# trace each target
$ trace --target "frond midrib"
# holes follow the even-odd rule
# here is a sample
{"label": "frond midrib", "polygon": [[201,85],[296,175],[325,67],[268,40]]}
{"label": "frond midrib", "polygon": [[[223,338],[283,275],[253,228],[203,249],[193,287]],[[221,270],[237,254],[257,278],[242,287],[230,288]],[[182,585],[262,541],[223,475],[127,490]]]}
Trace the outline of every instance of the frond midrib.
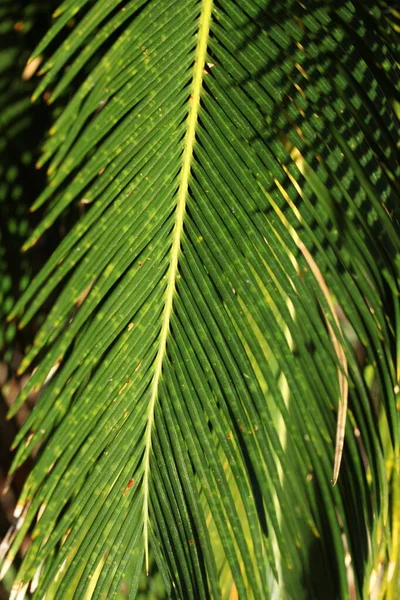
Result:
{"label": "frond midrib", "polygon": [[170,263],[167,278],[167,283],[158,350],[155,361],[154,373],[150,389],[150,397],[145,438],[143,485],[143,514],[146,574],[149,569],[148,537],[149,519],[149,490],[150,458],[155,411],[164,360],[166,354],[167,342],[173,310],[173,303],[178,272],[179,257],[191,170],[200,103],[209,32],[212,16],[213,0],[202,0],[197,43],[194,61],[192,85],[190,99],[190,106],[188,111],[186,132],[181,167],[179,175],[179,183],[170,257]]}

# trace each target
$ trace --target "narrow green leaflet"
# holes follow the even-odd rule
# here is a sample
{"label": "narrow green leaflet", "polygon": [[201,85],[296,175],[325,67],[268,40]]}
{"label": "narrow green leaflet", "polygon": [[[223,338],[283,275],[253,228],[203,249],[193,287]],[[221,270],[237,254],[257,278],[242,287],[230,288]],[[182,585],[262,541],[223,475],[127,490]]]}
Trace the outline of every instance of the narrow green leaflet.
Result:
{"label": "narrow green leaflet", "polygon": [[[25,326],[53,293],[56,297],[19,372],[34,372],[9,413],[14,415],[33,389],[41,392],[39,401],[15,440],[14,472],[37,447],[38,455],[15,511],[15,525],[2,544],[3,574],[16,559],[28,535],[31,539],[14,584],[12,598],[81,599],[136,598],[142,573],[160,572],[167,597],[185,599],[230,598],[355,599],[396,597],[399,524],[395,509],[399,464],[398,358],[399,304],[399,61],[398,14],[385,2],[269,0],[127,0],[123,2],[65,1],[54,16],[54,24],[34,56],[53,48],[36,95],[49,88],[51,103],[68,90],[71,98],[52,127],[39,164],[47,169],[49,184],[33,206],[44,214],[24,249],[34,245],[71,205],[80,205],[83,214],[21,298],[10,317]],[[70,35],[57,49],[57,36],[67,28]]]}

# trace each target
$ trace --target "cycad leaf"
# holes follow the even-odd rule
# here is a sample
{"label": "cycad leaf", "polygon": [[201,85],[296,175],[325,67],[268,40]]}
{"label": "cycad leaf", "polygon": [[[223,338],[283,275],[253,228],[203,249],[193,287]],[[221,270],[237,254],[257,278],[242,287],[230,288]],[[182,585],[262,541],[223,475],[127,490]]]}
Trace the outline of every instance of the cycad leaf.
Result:
{"label": "cycad leaf", "polygon": [[[398,281],[398,123],[394,104],[399,90],[397,41],[392,19],[376,2],[311,2],[254,0],[217,2],[210,0],[64,3],[47,45],[75,13],[78,22],[46,67],[45,87],[57,81],[54,97],[97,60],[52,129],[42,160],[49,161],[49,186],[35,204],[48,209],[27,247],[49,228],[69,204],[79,201],[87,210],[14,309],[26,324],[56,287],[60,292],[21,370],[41,355],[39,366],[12,411],[16,411],[32,388],[43,389],[39,402],[16,441],[15,469],[41,441],[42,448],[17,509],[18,526],[5,561],[5,569],[30,530],[33,538],[16,582],[14,598],[32,578],[39,583],[33,598],[112,598],[126,577],[135,596],[144,556],[148,571],[150,547],[170,596],[181,598],[226,598],[234,588],[241,599],[269,597],[275,584],[291,598],[350,598],[349,560],[357,597],[364,598],[380,555],[394,556],[388,513],[396,467],[385,467],[384,456],[398,462],[399,420],[396,405],[396,334],[399,328]],[[337,408],[342,403],[334,479],[338,475],[348,386],[350,391],[345,453],[338,486],[331,487]],[[115,23],[115,38],[109,38],[110,23]]]}

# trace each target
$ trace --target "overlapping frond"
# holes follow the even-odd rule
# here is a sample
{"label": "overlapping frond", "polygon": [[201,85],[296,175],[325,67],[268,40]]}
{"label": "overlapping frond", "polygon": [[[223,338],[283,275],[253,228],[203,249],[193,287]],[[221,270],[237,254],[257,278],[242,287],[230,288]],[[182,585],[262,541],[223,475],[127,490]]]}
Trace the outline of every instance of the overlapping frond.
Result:
{"label": "overlapping frond", "polygon": [[[398,142],[399,44],[392,21],[397,17],[375,2],[232,0],[133,0],[129,2],[65,2],[56,12],[57,20],[43,44],[50,44],[59,31],[76,19],[69,37],[48,62],[39,92],[53,86],[53,100],[93,65],[53,127],[42,157],[48,165],[49,185],[34,206],[46,205],[45,216],[25,247],[34,244],[71,203],[81,202],[85,212],[13,311],[27,324],[55,288],[60,293],[21,368],[40,358],[37,369],[12,410],[16,411],[31,389],[42,389],[39,403],[16,440],[15,469],[40,442],[41,451],[17,509],[17,525],[7,541],[6,569],[29,531],[33,536],[15,585],[15,598],[33,580],[34,598],[111,598],[126,579],[133,599],[148,549],[152,551],[169,595],[180,598],[229,598],[234,588],[241,599],[269,597],[275,584],[294,598],[349,598],[351,588],[364,599],[375,574],[392,594],[397,524],[390,490],[398,476],[399,419],[396,405],[399,313],[398,274]],[[345,425],[345,448],[338,485],[331,486],[337,432],[336,480]]]}

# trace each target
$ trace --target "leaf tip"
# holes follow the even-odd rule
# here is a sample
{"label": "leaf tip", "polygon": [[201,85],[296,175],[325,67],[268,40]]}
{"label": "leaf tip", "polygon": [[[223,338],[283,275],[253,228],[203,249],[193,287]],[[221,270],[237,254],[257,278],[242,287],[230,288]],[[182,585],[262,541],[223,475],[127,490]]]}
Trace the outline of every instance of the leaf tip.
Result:
{"label": "leaf tip", "polygon": [[[26,252],[33,244],[27,241],[22,245],[21,250],[22,252]],[[31,210],[30,208],[30,212],[34,212]]]}
{"label": "leaf tip", "polygon": [[339,477],[340,465],[340,459],[339,461],[335,461],[332,477],[331,482],[333,488],[336,485]]}
{"label": "leaf tip", "polygon": [[2,580],[4,578],[12,564],[12,560],[8,558],[4,561],[0,574],[0,580]]}
{"label": "leaf tip", "polygon": [[31,56],[33,57],[29,58],[25,66],[21,75],[21,77],[23,81],[27,81],[31,79],[37,70],[42,61],[42,57],[40,56]]}

